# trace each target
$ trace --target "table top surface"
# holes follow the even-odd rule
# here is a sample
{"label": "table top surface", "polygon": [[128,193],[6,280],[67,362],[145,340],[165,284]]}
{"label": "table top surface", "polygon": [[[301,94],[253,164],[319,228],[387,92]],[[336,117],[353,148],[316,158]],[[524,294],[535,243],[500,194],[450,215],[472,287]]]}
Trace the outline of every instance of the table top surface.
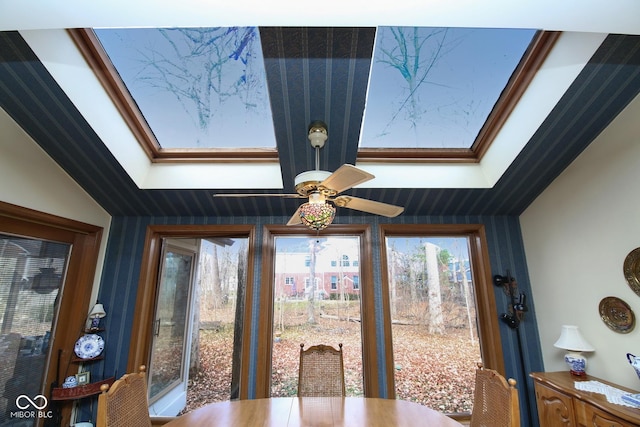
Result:
{"label": "table top surface", "polygon": [[437,411],[416,403],[401,400],[374,398],[339,397],[286,397],[276,398],[228,401],[210,404],[179,417],[164,425],[170,427],[191,426],[273,426],[284,427],[313,426],[365,426],[369,427],[406,426],[461,427],[460,423]]}

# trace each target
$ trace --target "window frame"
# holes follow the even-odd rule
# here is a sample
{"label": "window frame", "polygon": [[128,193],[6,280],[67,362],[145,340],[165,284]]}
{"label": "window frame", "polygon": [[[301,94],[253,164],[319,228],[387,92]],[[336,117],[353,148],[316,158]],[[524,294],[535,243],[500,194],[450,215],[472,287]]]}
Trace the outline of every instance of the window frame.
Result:
{"label": "window frame", "polygon": [[[360,249],[361,259],[360,278],[363,283],[370,283],[371,285],[360,290],[362,322],[363,383],[365,397],[384,397],[384,393],[378,382],[379,361],[377,351],[378,346],[376,332],[374,275],[373,268],[371,227],[367,225],[353,224],[334,224],[321,232],[321,236],[358,236],[360,240]],[[313,236],[308,228],[303,226],[265,225],[263,229],[262,257],[262,277],[260,285],[260,306],[258,334],[258,356],[256,361],[255,398],[268,398],[270,394],[273,331],[273,302],[274,290],[273,282],[275,263],[275,238],[282,236]]]}
{"label": "window frame", "polygon": [[482,362],[486,368],[493,369],[505,376],[505,369],[497,310],[497,306],[493,289],[489,254],[484,224],[383,224],[379,226],[382,285],[382,299],[384,322],[384,348],[387,349],[384,364],[387,377],[387,395],[395,399],[395,375],[393,359],[393,350],[389,293],[389,284],[387,262],[387,252],[386,237],[393,237],[443,236],[452,237],[468,237],[469,243],[470,263],[474,279],[474,290],[477,315],[477,324]]}

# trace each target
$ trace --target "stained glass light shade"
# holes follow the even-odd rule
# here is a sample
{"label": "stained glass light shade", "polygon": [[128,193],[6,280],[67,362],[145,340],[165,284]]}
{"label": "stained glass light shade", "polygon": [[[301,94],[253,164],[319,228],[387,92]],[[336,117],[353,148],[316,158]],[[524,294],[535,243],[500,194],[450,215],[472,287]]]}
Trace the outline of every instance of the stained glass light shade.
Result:
{"label": "stained glass light shade", "polygon": [[335,216],[336,209],[331,203],[324,201],[319,203],[311,201],[303,204],[299,209],[299,215],[303,224],[312,229],[318,231],[323,229],[332,223]]}

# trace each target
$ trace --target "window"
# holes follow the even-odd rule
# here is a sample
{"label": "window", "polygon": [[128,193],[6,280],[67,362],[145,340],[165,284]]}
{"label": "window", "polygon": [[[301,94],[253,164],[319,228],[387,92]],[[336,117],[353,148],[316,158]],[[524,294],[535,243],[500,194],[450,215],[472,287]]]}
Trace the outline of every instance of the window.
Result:
{"label": "window", "polygon": [[[484,227],[480,224],[440,225],[380,224],[380,241],[373,241],[368,224],[338,224],[324,230],[321,238],[353,236],[358,236],[360,242],[355,252],[342,251],[331,259],[341,260],[342,254],[348,254],[351,260],[358,259],[362,261],[356,271],[352,271],[353,267],[331,267],[327,261],[327,268],[343,269],[329,274],[322,283],[330,284],[330,276],[335,275],[343,280],[338,287],[344,298],[344,302],[361,307],[359,322],[361,326],[362,370],[365,397],[392,397],[396,395],[393,339],[401,337],[392,337],[392,320],[389,301],[389,272],[385,244],[387,237],[420,236],[428,235],[466,237],[469,242],[470,265],[474,278],[474,292],[477,314],[476,318],[481,338],[481,357],[486,366],[504,373],[497,309],[495,305]],[[259,305],[266,308],[261,311],[256,333],[258,348],[266,349],[257,355],[255,366],[256,371],[255,398],[272,396],[273,364],[280,363],[283,358],[289,360],[289,365],[297,366],[297,359],[295,355],[284,356],[277,344],[276,321],[280,316],[277,300],[277,289],[273,283],[274,271],[268,271],[276,266],[276,240],[280,237],[311,237],[305,227],[270,225],[264,228],[265,248]],[[302,312],[302,320],[306,323],[306,302],[301,295],[297,312]],[[337,292],[331,299],[322,301],[315,300],[316,308],[331,303],[341,294]],[[381,248],[380,263],[374,263],[373,248]],[[380,268],[381,284],[374,283],[374,268]],[[383,297],[376,301],[375,286],[380,286]],[[300,276],[309,277],[300,263],[292,263],[300,267]],[[385,371],[386,382],[379,381],[381,369]],[[349,278],[357,283],[358,290],[354,290]],[[383,333],[377,334],[378,323]],[[287,383],[280,377],[279,384]],[[289,382],[289,387],[294,387],[294,383]]]}
{"label": "window", "polygon": [[[394,370],[395,398],[414,401],[461,417],[468,416],[472,409],[474,382],[474,365],[481,360],[499,370],[503,369],[501,359],[492,340],[499,340],[498,324],[485,306],[476,303],[485,299],[491,289],[482,273],[488,271],[482,253],[484,238],[482,226],[399,226],[384,226],[384,260],[388,319],[386,327],[389,332]],[[471,367],[460,370],[449,362],[454,360],[449,355],[458,354],[454,364]],[[447,377],[446,383],[435,379]],[[448,375],[453,369],[457,375]],[[485,332],[480,335],[478,328]]]}
{"label": "window", "polygon": [[[344,296],[345,292],[335,293],[342,298],[330,298],[325,286],[329,286],[331,290],[337,290],[338,277],[329,259],[335,252],[348,248],[351,253],[359,251],[360,243],[358,236],[320,237],[290,236],[280,236],[275,238],[275,271],[273,284],[275,297],[273,303],[275,337],[273,341],[272,372],[270,393],[272,397],[296,396],[297,391],[299,344],[304,343],[306,348],[318,344],[326,344],[338,349],[338,344],[342,342],[345,360],[345,379],[347,396],[360,396],[364,394],[362,371],[362,344],[360,324],[349,319],[361,318],[361,305],[353,302],[351,298]],[[290,298],[285,300],[277,297],[283,293],[277,279],[281,275],[294,273],[296,263],[290,261],[303,256],[310,260],[309,267],[297,272],[305,275],[305,298]]]}
{"label": "window", "polygon": [[353,288],[354,290],[358,290],[360,289],[359,280],[359,276],[355,275],[357,276],[353,276]]}
{"label": "window", "polygon": [[349,256],[347,255],[343,255],[341,260],[341,264],[340,265],[344,267],[348,267],[350,264],[349,260]]}

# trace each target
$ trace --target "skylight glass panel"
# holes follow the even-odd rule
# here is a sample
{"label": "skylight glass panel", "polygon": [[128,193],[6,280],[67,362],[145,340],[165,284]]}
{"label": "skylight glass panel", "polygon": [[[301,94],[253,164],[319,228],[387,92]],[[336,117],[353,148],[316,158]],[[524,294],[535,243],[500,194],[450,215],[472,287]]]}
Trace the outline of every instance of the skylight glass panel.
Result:
{"label": "skylight glass panel", "polygon": [[378,27],[360,144],[360,148],[433,148],[437,149],[470,148],[536,33],[534,30],[504,29],[406,27]]}
{"label": "skylight glass panel", "polygon": [[162,148],[187,148],[204,149],[227,148],[276,148],[259,32],[257,27],[212,28],[177,28],[103,29],[94,31],[110,59]]}

